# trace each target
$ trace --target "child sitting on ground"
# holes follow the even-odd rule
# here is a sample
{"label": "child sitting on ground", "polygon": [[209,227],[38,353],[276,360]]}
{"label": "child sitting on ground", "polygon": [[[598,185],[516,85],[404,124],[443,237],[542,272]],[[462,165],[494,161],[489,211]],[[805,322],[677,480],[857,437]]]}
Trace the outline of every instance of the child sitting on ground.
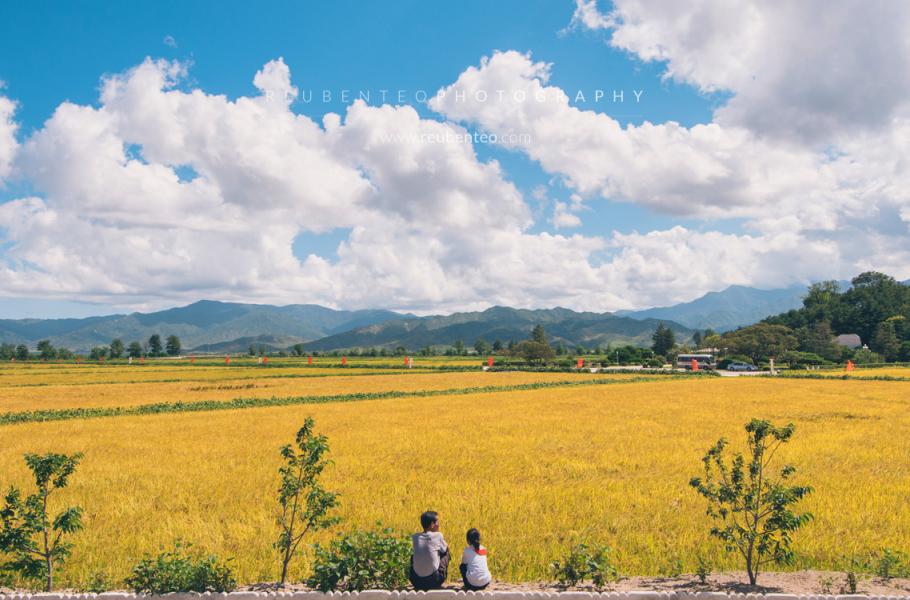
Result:
{"label": "child sitting on ground", "polygon": [[493,580],[487,564],[487,549],[480,544],[481,534],[475,527],[468,531],[466,536],[468,544],[463,553],[460,567],[465,589],[471,591],[477,591],[485,589]]}

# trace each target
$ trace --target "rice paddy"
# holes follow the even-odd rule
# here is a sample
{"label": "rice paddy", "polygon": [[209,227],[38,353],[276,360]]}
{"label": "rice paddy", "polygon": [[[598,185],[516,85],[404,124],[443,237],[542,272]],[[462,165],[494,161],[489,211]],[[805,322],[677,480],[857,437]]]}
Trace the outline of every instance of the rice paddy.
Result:
{"label": "rice paddy", "polygon": [[[74,537],[73,556],[61,574],[60,584],[77,586],[100,576],[117,584],[144,552],[153,552],[179,538],[222,556],[232,556],[241,582],[274,581],[278,564],[274,548],[278,452],[308,415],[329,438],[334,462],[325,475],[325,486],[341,492],[342,529],[370,527],[378,521],[407,533],[416,529],[418,513],[430,507],[441,512],[444,535],[460,550],[465,529],[474,525],[483,531],[495,577],[514,582],[548,579],[548,565],[568,544],[585,538],[610,544],[622,574],[661,575],[680,567],[692,573],[698,555],[708,556],[717,570],[737,566],[708,536],[703,504],[686,482],[699,471],[704,450],[722,435],[741,449],[744,423],[753,417],[797,424],[795,439],[781,450],[779,459],[799,467],[797,479],[816,487],[804,506],[817,518],[795,537],[795,568],[836,568],[846,559],[886,547],[910,549],[910,383],[899,381],[765,378],[659,377],[573,373],[481,372],[476,362],[465,372],[400,370],[390,361],[381,369],[294,365],[291,361],[279,368],[203,365],[8,365],[0,369],[0,413],[47,409],[136,406],[159,402],[392,392],[375,399],[0,425],[0,486],[29,483],[22,456],[25,452],[84,452],[85,460],[57,502],[83,506],[87,528]],[[307,561],[296,562],[291,579],[306,577]],[[497,390],[471,394],[472,389],[490,386]],[[332,530],[311,540],[328,540]]]}

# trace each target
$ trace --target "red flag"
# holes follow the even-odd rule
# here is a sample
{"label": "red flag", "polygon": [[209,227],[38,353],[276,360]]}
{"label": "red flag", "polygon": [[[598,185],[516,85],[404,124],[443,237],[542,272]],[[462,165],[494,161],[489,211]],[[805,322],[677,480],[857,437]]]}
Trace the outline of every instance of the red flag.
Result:
{"label": "red flag", "polygon": [[230,362],[230,356],[226,356],[225,359],[225,364],[229,364]]}
{"label": "red flag", "polygon": [[143,356],[144,357],[140,357],[140,364],[144,364],[145,357]]}
{"label": "red flag", "polygon": [[191,364],[194,364],[196,359],[195,357],[191,357],[190,360]]}
{"label": "red flag", "polygon": [[845,370],[849,372],[854,370],[855,366],[852,360],[848,360],[846,364],[846,368]]}
{"label": "red flag", "polygon": [[489,356],[487,362],[487,363],[489,367],[493,367],[494,365],[494,360],[493,356]]}
{"label": "red flag", "polygon": [[405,357],[404,361],[404,365],[407,366],[409,366],[410,358],[411,357]]}
{"label": "red flag", "polygon": [[263,357],[263,362],[264,364],[268,364],[268,357],[266,356],[267,357]]}
{"label": "red flag", "polygon": [[694,373],[695,372],[699,371],[699,367],[698,362],[696,359],[692,359],[691,364],[691,369]]}
{"label": "red flag", "polygon": [[308,356],[308,364],[311,365],[313,364],[313,358],[312,356]]}
{"label": "red flag", "polygon": [[583,368],[584,364],[584,358],[578,358],[577,361],[577,368],[579,369]]}
{"label": "red flag", "polygon": [[341,362],[342,365],[345,366],[347,365],[347,360],[346,356],[343,356]]}

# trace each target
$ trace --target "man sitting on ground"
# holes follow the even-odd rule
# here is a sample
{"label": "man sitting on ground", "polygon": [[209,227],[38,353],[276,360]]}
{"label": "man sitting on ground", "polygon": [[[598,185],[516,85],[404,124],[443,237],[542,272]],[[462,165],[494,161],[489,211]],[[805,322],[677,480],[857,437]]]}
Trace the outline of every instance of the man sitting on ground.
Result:
{"label": "man sitting on ground", "polygon": [[451,556],[445,540],[439,529],[439,515],[433,511],[426,511],[420,517],[423,533],[416,533],[412,535],[413,552],[409,574],[409,579],[415,590],[427,590],[441,588],[447,578],[449,561]]}

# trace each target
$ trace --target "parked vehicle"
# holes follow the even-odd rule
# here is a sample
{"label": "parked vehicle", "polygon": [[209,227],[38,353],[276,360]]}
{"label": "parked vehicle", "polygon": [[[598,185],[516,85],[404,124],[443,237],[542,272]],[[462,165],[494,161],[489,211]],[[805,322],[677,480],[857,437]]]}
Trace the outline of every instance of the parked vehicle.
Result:
{"label": "parked vehicle", "polygon": [[696,361],[699,369],[712,369],[716,368],[716,360],[713,354],[681,354],[677,356],[677,368],[683,368],[691,371],[693,361]]}
{"label": "parked vehicle", "polygon": [[748,363],[737,361],[732,361],[726,367],[728,371],[738,371],[753,372],[759,370],[756,366]]}

